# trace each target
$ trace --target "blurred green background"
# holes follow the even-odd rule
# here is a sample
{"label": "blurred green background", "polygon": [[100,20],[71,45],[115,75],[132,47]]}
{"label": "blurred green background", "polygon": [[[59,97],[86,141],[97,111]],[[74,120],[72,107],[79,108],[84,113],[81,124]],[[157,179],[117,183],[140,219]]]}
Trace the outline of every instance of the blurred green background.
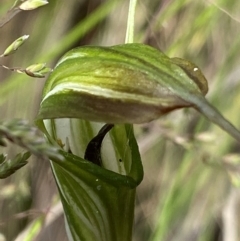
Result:
{"label": "blurred green background", "polygon": [[[137,192],[133,241],[240,241],[240,167],[239,144],[217,127],[211,124],[193,109],[174,111],[167,116],[148,124],[134,126],[142,157],[145,173],[144,179]],[[182,57],[196,63],[202,70],[209,82],[209,92],[206,98],[218,108],[223,115],[239,128],[240,124],[240,1],[232,0],[211,0],[207,1],[179,0],[174,1],[164,0],[139,0],[136,12],[135,41],[145,43],[160,49],[171,57]],[[7,24],[0,29],[0,53],[17,38],[28,33],[31,38],[13,55],[0,59],[1,63],[8,66],[26,67],[34,63],[45,62],[52,67],[65,52],[74,47],[84,45],[97,45],[106,46],[124,43],[129,0],[78,0],[64,1],[50,0],[48,5],[33,11],[21,12]],[[4,180],[0,180],[0,241],[31,241],[67,241],[64,225],[64,219],[56,188],[49,165],[46,161],[33,158],[29,164],[14,175]],[[1,120],[9,120],[15,118],[27,119],[33,122],[39,107],[44,80],[29,77],[0,69],[0,108]],[[0,16],[4,17],[14,1],[0,0]],[[0,151],[7,152],[10,159],[17,151],[15,146]]]}

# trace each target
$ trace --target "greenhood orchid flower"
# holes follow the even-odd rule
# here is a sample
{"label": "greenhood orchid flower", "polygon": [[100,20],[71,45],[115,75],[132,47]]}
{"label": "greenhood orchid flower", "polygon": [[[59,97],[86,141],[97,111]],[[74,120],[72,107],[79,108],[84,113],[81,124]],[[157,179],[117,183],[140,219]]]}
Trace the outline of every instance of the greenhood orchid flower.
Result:
{"label": "greenhood orchid flower", "polygon": [[193,107],[204,115],[211,121],[218,125],[240,142],[240,132],[222,116],[204,97],[208,90],[207,82],[205,78],[198,67],[189,61],[178,58],[170,58],[158,50],[143,44],[124,44],[111,47],[104,47],[86,46],[77,48],[70,51],[64,55],[49,78],[45,86],[43,99],[38,117],[40,119],[67,118],[78,118],[92,121],[108,123],[144,123],[156,119],[169,112],[175,109],[186,107]]}
{"label": "greenhood orchid flower", "polygon": [[[161,52],[149,46],[142,44],[124,44],[116,46],[108,47],[85,46],[74,49],[65,54],[60,60],[46,82],[40,109],[36,122],[46,135],[50,142],[57,143],[63,148],[64,161],[52,160],[52,168],[59,190],[65,211],[69,235],[74,240],[130,241],[132,229],[135,191],[137,186],[143,178],[143,173],[140,156],[131,124],[148,122],[156,119],[176,109],[186,107],[193,107],[240,142],[240,132],[224,118],[204,97],[208,90],[207,81],[198,67],[189,61],[178,58],[170,58]],[[103,123],[115,125],[105,137],[101,136],[100,146],[98,141]],[[97,155],[89,154],[89,143],[91,143],[90,151],[96,149]],[[92,161],[92,156],[97,159]]]}

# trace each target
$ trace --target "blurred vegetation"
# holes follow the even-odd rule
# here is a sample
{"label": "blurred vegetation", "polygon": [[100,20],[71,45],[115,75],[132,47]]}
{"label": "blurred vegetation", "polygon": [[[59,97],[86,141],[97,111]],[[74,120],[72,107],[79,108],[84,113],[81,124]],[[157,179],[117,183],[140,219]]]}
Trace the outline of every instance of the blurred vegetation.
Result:
{"label": "blurred vegetation", "polygon": [[[240,166],[239,145],[232,138],[200,116],[196,111],[189,109],[177,111],[155,122],[135,127],[142,156],[145,173],[144,180],[138,189],[135,216],[134,241],[240,241]],[[171,57],[176,56],[188,59],[200,66],[209,82],[208,100],[212,103],[236,126],[240,127],[239,113],[240,85],[240,54],[240,1],[230,0],[216,0],[202,1],[180,0],[176,1],[162,0],[139,0],[137,7],[135,41],[146,43],[162,50]],[[1,65],[25,67],[38,62],[46,62],[53,67],[58,58],[68,50],[79,45],[111,45],[123,43],[125,38],[128,7],[128,0],[80,0],[64,1],[50,0],[48,5],[33,11],[19,13],[14,19],[0,29],[1,42],[0,47],[1,54],[12,41],[25,34],[29,34],[30,38],[16,54],[1,59]],[[0,240],[15,241],[31,240],[57,240],[62,241],[67,240],[65,232],[63,215],[56,188],[49,165],[46,161],[35,158],[15,175],[0,181]],[[0,106],[1,120],[9,120],[13,118],[21,118],[33,121],[39,106],[44,79],[35,79],[0,69]],[[12,4],[11,1],[1,0],[0,16],[4,16]],[[7,151],[10,158],[18,152],[11,146]]]}

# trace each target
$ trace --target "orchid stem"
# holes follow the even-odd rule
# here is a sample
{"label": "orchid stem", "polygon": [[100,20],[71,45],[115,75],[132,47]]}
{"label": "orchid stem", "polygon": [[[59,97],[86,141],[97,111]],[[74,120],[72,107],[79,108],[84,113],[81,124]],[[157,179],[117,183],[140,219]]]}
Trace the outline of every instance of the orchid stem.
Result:
{"label": "orchid stem", "polygon": [[137,0],[130,0],[129,7],[128,18],[127,25],[127,29],[126,34],[125,43],[133,43],[134,41],[134,20],[136,8],[137,2]]}

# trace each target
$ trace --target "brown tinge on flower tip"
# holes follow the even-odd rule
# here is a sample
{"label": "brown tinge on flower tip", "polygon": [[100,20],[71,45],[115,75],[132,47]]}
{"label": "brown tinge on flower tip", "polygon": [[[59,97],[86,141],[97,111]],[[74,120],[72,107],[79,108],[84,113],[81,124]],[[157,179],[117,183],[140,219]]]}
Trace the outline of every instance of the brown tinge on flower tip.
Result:
{"label": "brown tinge on flower tip", "polygon": [[175,58],[171,58],[171,61],[183,69],[190,79],[191,79],[197,84],[203,95],[206,95],[208,91],[208,84],[207,80],[203,74],[202,73],[198,66],[193,63],[177,57],[173,57]]}

